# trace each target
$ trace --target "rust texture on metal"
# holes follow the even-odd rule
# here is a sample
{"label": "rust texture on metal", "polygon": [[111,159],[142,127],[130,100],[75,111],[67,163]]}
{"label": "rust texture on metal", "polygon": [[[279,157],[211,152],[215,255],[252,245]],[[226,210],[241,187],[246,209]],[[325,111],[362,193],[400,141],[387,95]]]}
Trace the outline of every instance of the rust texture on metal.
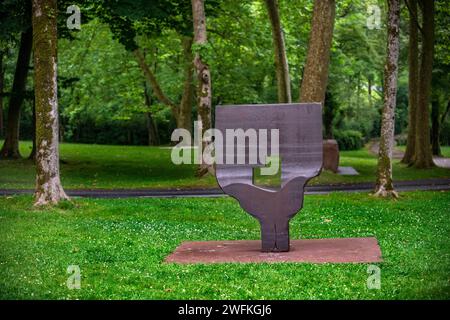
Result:
{"label": "rust texture on metal", "polygon": [[[245,164],[229,164],[225,163],[216,165],[216,175],[218,183],[224,192],[238,200],[242,208],[257,219],[261,224],[262,252],[284,252],[290,250],[289,229],[289,220],[302,208],[305,183],[312,178],[319,175],[322,167],[323,149],[322,126],[322,109],[320,103],[297,103],[293,104],[239,105],[217,106],[215,114],[215,127],[223,133],[223,146],[235,145],[235,141],[227,141],[226,129],[239,129],[248,130],[279,129],[279,157],[281,161],[281,185],[276,189],[258,186],[253,183],[253,167],[263,167],[266,163],[260,161],[256,164],[250,164],[248,160],[248,150],[252,149],[247,139],[246,151],[247,155]],[[268,154],[272,154],[269,141],[268,145]]]}

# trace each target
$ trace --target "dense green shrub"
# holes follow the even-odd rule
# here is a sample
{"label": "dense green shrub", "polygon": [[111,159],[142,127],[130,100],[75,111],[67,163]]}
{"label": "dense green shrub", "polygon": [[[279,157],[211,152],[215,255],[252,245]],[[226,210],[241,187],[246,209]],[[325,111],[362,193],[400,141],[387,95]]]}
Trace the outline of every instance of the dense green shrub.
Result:
{"label": "dense green shrub", "polygon": [[340,150],[357,150],[363,147],[363,138],[361,133],[357,131],[353,130],[344,130],[342,131],[335,131],[334,133],[334,137],[337,141]]}

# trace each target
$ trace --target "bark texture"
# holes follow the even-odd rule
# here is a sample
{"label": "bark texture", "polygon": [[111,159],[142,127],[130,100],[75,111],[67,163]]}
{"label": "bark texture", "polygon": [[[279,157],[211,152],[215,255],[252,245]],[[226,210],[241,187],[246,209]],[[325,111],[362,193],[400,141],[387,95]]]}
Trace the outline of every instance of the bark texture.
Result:
{"label": "bark texture", "polygon": [[[197,102],[198,108],[198,120],[201,124],[202,132],[202,137],[206,130],[210,129],[212,125],[211,117],[212,101],[212,93],[211,78],[209,66],[201,55],[197,52],[194,58],[194,66],[197,72],[198,84]],[[207,45],[206,18],[203,0],[192,0],[193,23],[194,31],[194,42],[199,48],[203,46]],[[209,172],[213,172],[213,166],[201,163],[197,174],[201,176]],[[208,143],[203,141],[203,151],[208,145]]]}
{"label": "bark texture", "polygon": [[407,144],[404,156],[401,162],[403,163],[410,164],[413,160],[415,154],[416,130],[417,123],[416,118],[418,98],[418,90],[419,68],[418,60],[419,60],[418,34],[417,7],[417,0],[408,0],[409,16],[409,37],[408,60],[409,71],[408,88],[408,98],[409,102],[408,117],[408,127]]}
{"label": "bark texture", "polygon": [[335,105],[331,91],[327,91],[323,108],[323,117],[324,135],[324,139],[328,140],[334,138],[333,133],[333,122],[335,117],[336,111]]}
{"label": "bark texture", "polygon": [[19,150],[19,129],[21,108],[25,97],[26,83],[28,74],[30,57],[31,57],[33,32],[31,27],[21,34],[21,38],[19,50],[14,77],[9,103],[7,119],[7,125],[4,144],[0,152],[0,158],[9,159],[16,159],[21,157]]}
{"label": "bark texture", "polygon": [[37,150],[36,141],[36,108],[35,99],[33,99],[32,116],[33,125],[32,127],[33,131],[32,142],[32,150],[28,158],[29,159],[35,161],[36,159],[36,148]]}
{"label": "bark texture", "polygon": [[34,49],[35,81],[36,130],[36,143],[37,147],[36,162],[36,167],[37,171],[36,180],[35,205],[40,206],[50,204],[55,204],[64,199],[68,199],[63,189],[60,181],[59,158],[59,143],[58,139],[59,133],[57,87],[57,0],[32,0],[33,43]]}
{"label": "bark texture", "polygon": [[314,7],[311,31],[309,42],[307,58],[300,91],[300,102],[324,102],[326,89],[328,81],[328,72],[334,25],[335,11],[335,0],[314,0]]}
{"label": "bark texture", "polygon": [[419,83],[419,92],[416,116],[416,139],[415,154],[413,162],[413,166],[417,168],[429,168],[434,166],[430,141],[429,108],[430,101],[433,61],[435,36],[434,27],[434,0],[420,0],[422,5],[423,25],[422,29],[423,31],[421,57]]}
{"label": "bark texture", "polygon": [[439,103],[438,99],[433,99],[432,102],[431,121],[432,125],[431,130],[431,136],[432,154],[438,156],[442,156],[441,152],[439,139],[440,131],[439,107]]}
{"label": "bark texture", "polygon": [[151,146],[159,145],[159,137],[157,128],[153,118],[151,110],[150,110],[152,103],[151,95],[149,93],[149,89],[146,82],[144,84],[144,92],[145,104],[147,108],[146,117],[146,121],[148,137],[148,145]]}
{"label": "bark texture", "polygon": [[378,160],[377,180],[374,195],[384,197],[392,196],[397,197],[392,180],[392,156],[394,137],[395,114],[398,70],[399,44],[400,5],[400,0],[388,0],[388,30],[387,53],[384,73],[384,105],[382,115],[381,133]]}
{"label": "bark texture", "polygon": [[265,0],[271,24],[275,57],[276,74],[277,78],[278,100],[279,103],[292,103],[291,93],[289,69],[288,61],[286,52],[284,35],[282,29],[279,12],[279,7],[278,0]]}
{"label": "bark texture", "polygon": [[192,108],[194,95],[193,76],[194,78],[193,69],[193,63],[192,44],[193,40],[192,37],[184,37],[182,40],[183,50],[184,68],[184,78],[183,93],[181,101],[178,109],[178,113],[176,119],[178,128],[182,128],[186,129],[192,133]]}

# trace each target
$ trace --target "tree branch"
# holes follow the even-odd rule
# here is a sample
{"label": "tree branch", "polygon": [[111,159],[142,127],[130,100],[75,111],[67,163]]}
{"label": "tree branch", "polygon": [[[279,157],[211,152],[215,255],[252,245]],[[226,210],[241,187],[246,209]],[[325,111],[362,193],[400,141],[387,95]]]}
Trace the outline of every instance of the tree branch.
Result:
{"label": "tree branch", "polygon": [[154,94],[160,102],[170,107],[175,114],[178,112],[178,106],[169,99],[163,92],[155,76],[146,63],[145,58],[140,48],[136,49],[133,52],[137,59],[139,65],[143,72],[146,79],[152,88]]}
{"label": "tree branch", "polygon": [[405,3],[407,8],[410,15],[410,17],[412,17],[414,22],[421,33],[423,36],[424,34],[423,30],[419,23],[417,15],[413,13],[410,6],[409,5],[408,0],[404,0]]}

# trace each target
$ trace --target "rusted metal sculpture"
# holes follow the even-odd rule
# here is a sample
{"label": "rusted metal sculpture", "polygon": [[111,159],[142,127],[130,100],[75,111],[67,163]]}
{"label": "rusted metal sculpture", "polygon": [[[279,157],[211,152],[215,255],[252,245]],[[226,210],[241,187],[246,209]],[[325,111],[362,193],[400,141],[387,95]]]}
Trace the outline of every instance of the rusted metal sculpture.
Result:
{"label": "rusted metal sculpture", "polygon": [[[256,129],[279,130],[279,155],[281,159],[281,186],[277,189],[256,186],[253,182],[253,167],[263,167],[266,163],[260,159],[257,164],[249,164],[248,150],[253,146],[246,145],[247,154],[245,164],[229,164],[225,162],[216,164],[216,175],[219,185],[225,193],[237,199],[243,209],[259,220],[261,226],[262,252],[274,252],[289,251],[289,220],[303,207],[303,197],[305,184],[312,178],[318,175],[322,167],[323,142],[322,135],[322,109],[319,103],[301,103],[297,104],[239,105],[217,106],[215,116],[216,129],[220,130],[223,134],[223,146],[235,145],[235,141],[227,141],[226,129]],[[271,154],[270,143],[268,143],[268,154]]]}

